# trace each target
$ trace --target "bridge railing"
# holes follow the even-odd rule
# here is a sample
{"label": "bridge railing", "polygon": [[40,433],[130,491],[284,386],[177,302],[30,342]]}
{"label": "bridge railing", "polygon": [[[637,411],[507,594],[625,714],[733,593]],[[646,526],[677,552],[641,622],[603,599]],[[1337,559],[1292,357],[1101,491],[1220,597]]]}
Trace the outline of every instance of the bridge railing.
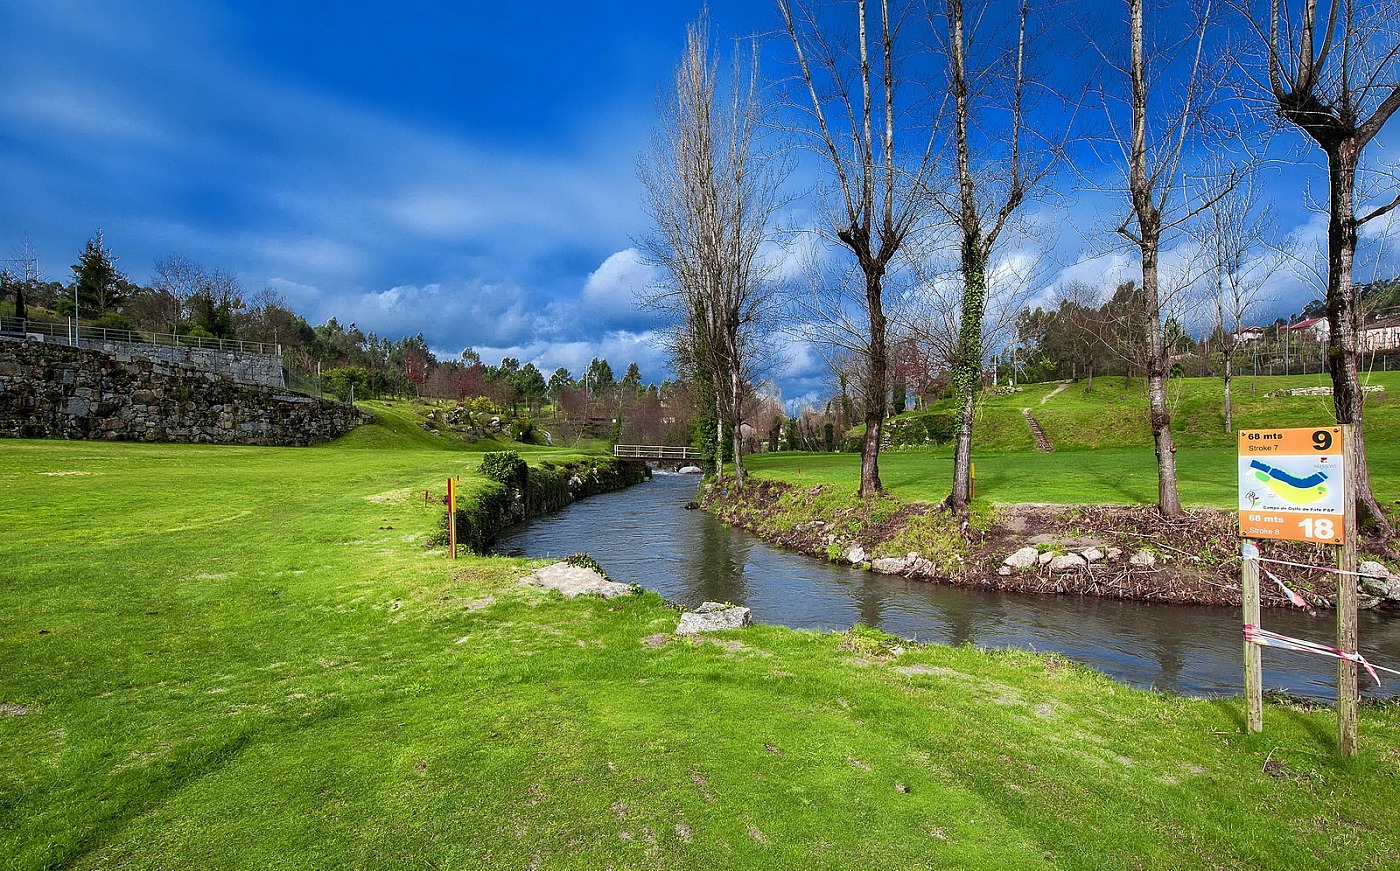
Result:
{"label": "bridge railing", "polygon": [[627,445],[615,445],[613,451],[614,456],[625,459],[693,460],[701,460],[702,456],[699,449],[688,447]]}
{"label": "bridge railing", "polygon": [[[206,350],[231,351],[269,356],[281,356],[281,344],[265,343],[227,339],[81,326],[76,338],[76,344],[108,343],[161,345]],[[75,343],[73,323],[56,323],[0,317],[0,334],[17,338],[43,336],[42,340],[71,345]]]}

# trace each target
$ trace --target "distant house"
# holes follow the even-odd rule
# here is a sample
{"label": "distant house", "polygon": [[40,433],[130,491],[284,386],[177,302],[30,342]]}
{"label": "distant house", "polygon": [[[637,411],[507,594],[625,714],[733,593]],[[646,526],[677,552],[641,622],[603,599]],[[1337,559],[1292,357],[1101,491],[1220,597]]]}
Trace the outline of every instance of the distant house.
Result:
{"label": "distant house", "polygon": [[1329,325],[1325,317],[1315,317],[1293,324],[1279,327],[1281,333],[1288,333],[1299,339],[1309,339],[1320,342],[1326,340],[1329,335]]}
{"label": "distant house", "polygon": [[1364,326],[1360,332],[1358,344],[1362,351],[1379,351],[1400,348],[1400,317],[1395,317]]}
{"label": "distant house", "polygon": [[1265,328],[1257,326],[1242,327],[1238,332],[1234,334],[1234,341],[1238,344],[1242,344],[1255,341],[1262,339],[1265,334]]}

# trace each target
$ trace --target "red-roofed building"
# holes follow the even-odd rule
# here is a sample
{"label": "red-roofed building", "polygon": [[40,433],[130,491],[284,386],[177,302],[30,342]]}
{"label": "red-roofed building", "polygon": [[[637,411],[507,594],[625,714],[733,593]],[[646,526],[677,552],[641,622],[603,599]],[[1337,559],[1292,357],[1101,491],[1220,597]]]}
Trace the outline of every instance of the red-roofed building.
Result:
{"label": "red-roofed building", "polygon": [[1308,338],[1318,341],[1326,340],[1329,335],[1330,329],[1327,319],[1323,317],[1316,317],[1293,324],[1280,327],[1280,332],[1286,331],[1299,338]]}

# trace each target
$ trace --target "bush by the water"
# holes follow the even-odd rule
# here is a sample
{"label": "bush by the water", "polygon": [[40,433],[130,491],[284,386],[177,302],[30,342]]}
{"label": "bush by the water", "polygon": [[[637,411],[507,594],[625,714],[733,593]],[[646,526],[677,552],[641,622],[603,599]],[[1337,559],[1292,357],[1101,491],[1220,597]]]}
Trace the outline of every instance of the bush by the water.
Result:
{"label": "bush by the water", "polygon": [[526,463],[516,451],[502,451],[484,453],[480,466],[480,472],[492,480],[511,486],[523,486],[526,479],[528,468]]}

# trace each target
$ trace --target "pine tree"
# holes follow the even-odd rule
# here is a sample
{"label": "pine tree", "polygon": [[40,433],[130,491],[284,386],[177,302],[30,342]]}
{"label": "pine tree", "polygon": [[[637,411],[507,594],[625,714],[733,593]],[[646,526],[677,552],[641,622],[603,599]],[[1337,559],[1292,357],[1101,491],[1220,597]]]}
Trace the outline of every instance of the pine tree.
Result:
{"label": "pine tree", "polygon": [[105,245],[101,228],[88,240],[76,264],[70,266],[75,278],[71,289],[76,291],[79,307],[79,314],[83,316],[96,317],[116,309],[121,303],[128,285],[125,276],[116,268],[116,259]]}

